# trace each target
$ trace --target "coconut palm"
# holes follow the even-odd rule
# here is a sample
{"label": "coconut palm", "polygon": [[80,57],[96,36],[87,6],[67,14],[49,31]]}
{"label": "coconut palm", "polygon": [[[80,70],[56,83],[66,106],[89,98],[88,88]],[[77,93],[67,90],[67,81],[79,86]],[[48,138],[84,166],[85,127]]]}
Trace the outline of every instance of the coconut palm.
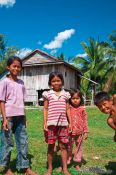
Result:
{"label": "coconut palm", "polygon": [[1,34],[0,35],[0,74],[1,74],[5,71],[6,67],[6,63],[8,58],[9,57],[15,54],[17,54],[15,53],[19,50],[15,47],[7,47],[6,41],[5,40],[5,36]]}
{"label": "coconut palm", "polygon": [[62,52],[58,57],[59,60],[64,61],[65,61],[65,56]]}
{"label": "coconut palm", "polygon": [[[116,83],[116,77],[115,79],[116,71],[116,30],[110,34],[109,37],[110,42],[109,47],[107,51],[109,57],[112,61],[110,65],[109,64],[111,71],[110,70],[107,76],[107,80],[104,86],[104,91],[108,91],[107,92],[111,91],[111,87],[112,89],[113,87]],[[115,92],[115,89],[114,90]]]}
{"label": "coconut palm", "polygon": [[6,50],[5,43],[4,35],[0,34],[0,60],[1,62],[4,58],[5,50]]}
{"label": "coconut palm", "polygon": [[[99,87],[96,87],[100,89],[101,89],[105,80],[105,78],[107,74],[109,69],[108,70],[108,65],[111,62],[107,56],[107,47],[109,46],[105,46],[99,42],[94,40],[93,38],[89,38],[89,46],[87,43],[83,42],[81,43],[83,47],[85,52],[88,55],[84,58],[82,57],[78,57],[74,58],[74,63],[76,67],[81,68],[79,69],[83,72],[84,76],[98,83],[99,83]],[[82,83],[81,84],[84,88],[85,93],[87,94],[89,92],[92,85],[89,81],[82,79]],[[95,93],[95,85],[94,87],[94,95]]]}

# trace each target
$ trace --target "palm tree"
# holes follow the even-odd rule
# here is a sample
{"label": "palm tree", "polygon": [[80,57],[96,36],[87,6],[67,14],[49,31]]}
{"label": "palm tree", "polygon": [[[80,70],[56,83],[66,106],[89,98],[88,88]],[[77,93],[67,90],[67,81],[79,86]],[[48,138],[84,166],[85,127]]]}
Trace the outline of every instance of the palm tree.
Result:
{"label": "palm tree", "polygon": [[[116,82],[116,77],[115,79],[116,71],[116,30],[110,34],[109,37],[110,42],[109,47],[107,52],[110,59],[112,60],[110,65],[108,66],[110,66],[110,70],[108,74],[106,84],[105,82],[104,88],[103,90],[107,92],[111,91],[111,88],[113,88],[113,86]],[[114,90],[115,92],[115,89]]]}
{"label": "palm tree", "polygon": [[0,34],[0,61],[3,61],[4,57],[5,49],[6,51],[5,43],[5,39],[4,35]]}
{"label": "palm tree", "polygon": [[58,57],[59,60],[64,61],[65,61],[65,56],[62,52]]}
{"label": "palm tree", "polygon": [[[88,45],[84,42],[81,43],[83,47],[85,52],[87,55],[88,56],[84,58],[82,57],[78,57],[74,58],[74,62],[75,66],[83,72],[84,76],[100,84],[98,88],[102,88],[102,86],[105,80],[104,76],[106,76],[108,72],[108,64],[105,64],[110,62],[110,61],[107,56],[106,58],[107,47],[109,46],[105,46],[99,42],[94,40],[93,38],[89,38],[89,45]],[[82,81],[81,85],[87,88],[84,88],[85,93],[88,94],[92,85],[89,81],[82,79]],[[96,88],[94,85],[94,93],[95,95]]]}
{"label": "palm tree", "polygon": [[0,74],[1,74],[5,71],[6,67],[6,63],[8,58],[9,57],[15,54],[17,54],[15,53],[19,50],[15,47],[7,47],[6,41],[5,40],[5,36],[1,34],[0,35]]}

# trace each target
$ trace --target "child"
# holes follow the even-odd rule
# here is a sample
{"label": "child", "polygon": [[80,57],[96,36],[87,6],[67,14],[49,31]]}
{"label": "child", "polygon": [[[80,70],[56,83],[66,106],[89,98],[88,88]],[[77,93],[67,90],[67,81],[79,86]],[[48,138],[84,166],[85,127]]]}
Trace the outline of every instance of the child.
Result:
{"label": "child", "polygon": [[25,95],[25,91],[24,82],[21,80],[17,78],[18,74],[21,72],[22,66],[22,62],[20,58],[15,56],[13,56],[8,59],[7,64],[7,69],[9,70],[10,74],[9,76],[4,79],[0,82],[0,100],[1,112],[3,117],[2,128],[2,134],[0,150],[0,166],[4,167],[5,169],[5,174],[8,175],[13,175],[13,173],[11,169],[10,170],[10,165],[11,149],[12,151],[14,145],[12,136],[13,134],[15,135],[17,150],[17,161],[16,165],[17,169],[24,169],[26,175],[38,175],[35,173],[30,169],[28,155],[28,143],[26,131],[25,120],[24,101]]}
{"label": "child", "polygon": [[[61,152],[62,161],[63,167],[63,171],[65,175],[70,175],[67,168],[67,151],[66,146],[69,140],[68,139],[68,126],[69,124],[69,129],[71,129],[70,117],[70,113],[69,105],[68,101],[70,97],[69,93],[65,91],[62,87],[64,84],[64,80],[62,74],[58,72],[51,72],[49,76],[49,81],[48,83],[51,88],[53,88],[48,91],[46,91],[43,93],[44,101],[44,125],[45,137],[46,141],[48,144],[48,153],[47,157],[48,161],[48,170],[46,174],[44,175],[51,175],[53,170],[52,163],[54,152],[54,148],[56,140],[58,139],[59,145]],[[67,118],[68,116],[68,120]]]}
{"label": "child", "polygon": [[82,158],[82,146],[83,140],[87,139],[88,135],[88,130],[87,119],[87,115],[84,106],[82,106],[82,101],[83,101],[82,97],[82,93],[78,90],[75,90],[71,92],[70,107],[70,111],[72,126],[72,133],[70,135],[70,142],[69,149],[70,147],[68,154],[68,159],[67,164],[70,164],[72,157],[72,153],[74,142],[76,146],[76,150],[74,154],[74,158],[73,159],[76,164],[76,168],[79,172],[80,170],[80,169]]}
{"label": "child", "polygon": [[100,111],[106,114],[109,114],[109,116],[107,120],[107,124],[113,129],[114,129],[115,133],[114,138],[115,143],[116,141],[116,93],[114,96],[113,94],[113,99],[111,98],[110,97],[107,92],[102,92],[104,91],[97,93],[95,96],[94,102],[97,107],[98,107]]}

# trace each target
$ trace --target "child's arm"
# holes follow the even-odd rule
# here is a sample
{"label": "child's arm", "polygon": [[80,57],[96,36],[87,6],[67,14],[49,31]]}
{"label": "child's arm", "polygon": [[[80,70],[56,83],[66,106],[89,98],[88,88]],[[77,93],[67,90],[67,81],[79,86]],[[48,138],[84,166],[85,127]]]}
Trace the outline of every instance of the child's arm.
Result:
{"label": "child's arm", "polygon": [[84,109],[82,114],[83,116],[83,130],[84,134],[83,138],[84,140],[88,138],[88,129],[87,116],[86,110]]}
{"label": "child's arm", "polygon": [[44,99],[44,103],[43,114],[44,119],[43,120],[43,126],[44,130],[47,130],[47,124],[48,110],[48,100]]}
{"label": "child's arm", "polygon": [[1,101],[0,102],[1,111],[3,118],[3,125],[2,125],[4,130],[8,130],[9,129],[8,122],[7,117],[6,119],[5,106],[5,102]]}
{"label": "child's arm", "polygon": [[115,107],[116,105],[116,94],[114,94],[113,97],[113,103]]}
{"label": "child's arm", "polygon": [[112,114],[113,121],[116,126],[116,94],[114,94],[113,97],[113,101]]}
{"label": "child's arm", "polygon": [[70,108],[69,102],[67,102],[66,105],[67,116],[69,124],[69,129],[71,133],[72,130],[71,121]]}
{"label": "child's arm", "polygon": [[1,111],[1,103],[0,105],[0,113]]}
{"label": "child's arm", "polygon": [[112,116],[108,117],[107,122],[110,127],[115,130],[114,139],[115,143],[116,141],[116,126],[114,122],[112,117],[110,117]]}
{"label": "child's arm", "polygon": [[108,116],[107,123],[110,127],[116,131],[116,125],[115,125],[112,117],[110,116],[109,118]]}

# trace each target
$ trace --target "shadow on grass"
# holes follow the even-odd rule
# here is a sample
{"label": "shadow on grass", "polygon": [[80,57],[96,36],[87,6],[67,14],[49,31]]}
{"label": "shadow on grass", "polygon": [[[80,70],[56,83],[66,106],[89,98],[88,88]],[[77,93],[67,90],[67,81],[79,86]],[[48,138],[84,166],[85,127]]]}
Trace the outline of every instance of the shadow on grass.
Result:
{"label": "shadow on grass", "polygon": [[[19,173],[24,173],[24,169],[19,170],[19,172],[16,168],[16,159],[13,159],[10,163],[10,167],[13,172],[14,173],[18,171]],[[31,167],[32,161],[31,161],[34,156],[33,157],[30,153],[28,156],[29,160],[30,167]],[[5,172],[3,167],[1,170],[0,168],[0,175],[4,174]]]}
{"label": "shadow on grass", "polygon": [[[60,153],[56,153],[54,154],[53,163],[53,170],[56,169],[60,168],[58,167],[62,167],[61,153],[60,155]],[[72,160],[70,164],[68,166],[69,169],[73,167],[76,167],[77,164]],[[88,162],[83,158],[81,164],[80,165],[80,166],[84,165]],[[48,168],[48,165],[46,161],[46,168]]]}
{"label": "shadow on grass", "polygon": [[[53,170],[61,166],[62,166],[61,155],[56,153],[55,152],[53,159]],[[48,169],[48,162],[46,162],[46,169]]]}
{"label": "shadow on grass", "polygon": [[[69,163],[68,168],[76,167],[77,165],[77,163],[72,160],[70,164]],[[81,162],[80,164],[79,162],[80,168],[83,164],[84,165],[88,162],[83,158]]]}
{"label": "shadow on grass", "polygon": [[109,162],[108,165],[107,164],[104,168],[102,167],[97,167],[99,166],[94,167],[90,167],[86,169],[87,172],[94,173],[98,175],[116,175],[116,162]]}
{"label": "shadow on grass", "polygon": [[53,167],[54,169],[59,167],[62,166],[61,154],[59,154],[55,153],[54,156],[53,163]]}
{"label": "shadow on grass", "polygon": [[106,168],[108,173],[110,174],[108,175],[115,175],[116,173],[116,162],[108,162],[108,165],[104,167]]}

